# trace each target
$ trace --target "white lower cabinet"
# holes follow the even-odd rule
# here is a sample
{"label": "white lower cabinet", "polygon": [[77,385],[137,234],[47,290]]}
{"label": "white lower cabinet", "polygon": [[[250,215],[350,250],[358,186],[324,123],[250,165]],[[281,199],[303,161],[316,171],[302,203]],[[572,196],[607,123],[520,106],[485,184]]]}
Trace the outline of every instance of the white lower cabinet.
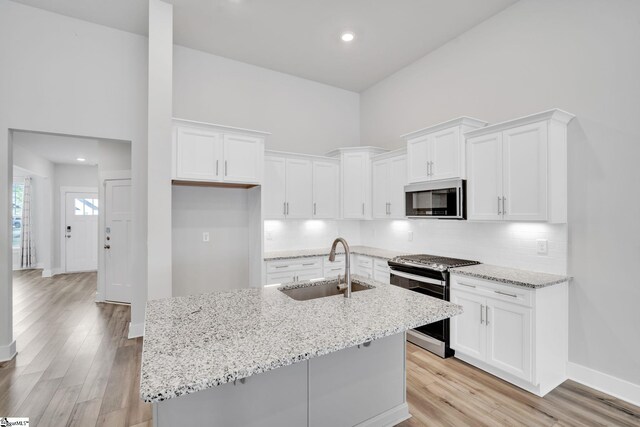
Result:
{"label": "white lower cabinet", "polygon": [[455,356],[533,393],[543,396],[565,380],[568,348],[568,295],[567,282],[538,289],[509,286],[495,282],[458,275],[454,273],[451,277],[451,302],[464,306],[463,314],[451,318],[451,346],[456,352]]}
{"label": "white lower cabinet", "polygon": [[373,279],[373,258],[365,255],[355,254],[352,257],[351,270],[353,274],[357,274],[366,278]]}
{"label": "white lower cabinet", "polygon": [[390,284],[390,271],[387,260],[379,259],[374,259],[373,274],[373,279],[381,283]]}
{"label": "white lower cabinet", "polygon": [[323,261],[321,257],[311,257],[307,258],[300,258],[271,261],[266,262],[266,285],[272,285],[291,282],[321,278],[324,276],[323,271]]}

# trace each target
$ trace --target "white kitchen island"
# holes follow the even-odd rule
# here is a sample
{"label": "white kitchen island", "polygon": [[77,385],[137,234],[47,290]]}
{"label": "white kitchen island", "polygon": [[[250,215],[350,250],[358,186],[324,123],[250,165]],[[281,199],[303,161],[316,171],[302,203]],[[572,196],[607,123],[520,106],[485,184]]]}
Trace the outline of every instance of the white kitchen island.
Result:
{"label": "white kitchen island", "polygon": [[[405,396],[405,330],[454,316],[462,311],[460,306],[395,287],[355,276],[352,282],[371,288],[353,293],[349,300],[340,295],[301,301],[294,300],[277,288],[247,289],[152,301],[147,306],[141,380],[141,398],[153,403],[154,426],[161,427],[180,425],[207,426],[384,426],[397,424],[410,416]],[[297,282],[284,288],[317,286],[327,282]]]}

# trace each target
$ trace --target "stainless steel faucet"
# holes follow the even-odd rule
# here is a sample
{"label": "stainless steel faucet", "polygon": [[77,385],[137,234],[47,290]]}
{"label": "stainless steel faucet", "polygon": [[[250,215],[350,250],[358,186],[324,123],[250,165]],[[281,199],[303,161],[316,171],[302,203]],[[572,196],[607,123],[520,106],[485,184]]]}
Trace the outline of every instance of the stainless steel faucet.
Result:
{"label": "stainless steel faucet", "polygon": [[[329,256],[329,261],[334,263],[335,259],[335,255],[336,247],[338,243],[342,243],[345,251],[345,281],[346,287],[344,295],[345,298],[351,298],[351,293],[352,287],[351,287],[350,264],[350,250],[348,244],[344,238],[338,237],[333,242]],[[340,286],[339,282],[337,286]]]}

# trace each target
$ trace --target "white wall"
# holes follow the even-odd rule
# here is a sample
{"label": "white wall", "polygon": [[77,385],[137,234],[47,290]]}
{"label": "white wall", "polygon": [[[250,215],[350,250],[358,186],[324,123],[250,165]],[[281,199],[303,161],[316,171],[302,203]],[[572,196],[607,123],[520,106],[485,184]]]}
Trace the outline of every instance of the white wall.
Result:
{"label": "white wall", "polygon": [[466,115],[496,122],[555,107],[559,107],[577,115],[569,128],[569,182],[568,271],[574,278],[570,289],[570,361],[640,384],[640,341],[637,330],[640,320],[637,304],[640,298],[636,267],[640,254],[640,200],[634,185],[640,182],[640,133],[637,123],[640,112],[640,2],[623,0],[523,0],[364,92],[361,97],[361,130],[363,142],[392,148],[400,146],[398,135],[451,118]]}
{"label": "white wall", "polygon": [[[143,322],[146,297],[146,201],[147,164],[146,160],[147,82],[147,39],[137,35],[66,17],[5,0],[0,0],[0,53],[3,65],[0,69],[0,163],[11,162],[7,129],[11,128],[117,140],[132,141],[133,189],[135,212],[133,230],[136,300],[132,307],[133,322]],[[3,247],[0,251],[0,301],[8,302],[7,307],[0,302],[0,312],[10,314],[10,272],[5,271],[5,253]],[[5,204],[8,200],[4,191],[0,190],[0,219],[5,215]],[[0,178],[0,189],[5,189],[7,178],[4,173]],[[4,329],[0,325],[0,346],[5,345]],[[0,231],[0,240],[4,241],[6,230]]]}
{"label": "white wall", "polygon": [[272,132],[266,143],[267,149],[317,154],[321,154],[338,147],[359,145],[359,94],[277,72],[175,45],[174,54],[173,112],[175,117]]}
{"label": "white wall", "polygon": [[61,199],[61,191],[62,187],[94,187],[96,190],[96,196],[99,185],[98,172],[98,166],[87,166],[60,164],[55,164],[54,168],[53,205],[53,238],[54,246],[53,266],[54,270],[61,270],[63,267],[61,261],[61,242],[63,233],[62,220],[62,210],[65,202]]}
{"label": "white wall", "polygon": [[131,144],[128,142],[98,140],[98,168],[100,173],[115,171],[131,171]]}
{"label": "white wall", "polygon": [[[249,283],[249,224],[248,191],[244,189],[174,186],[172,193],[172,256],[173,296],[191,295],[218,290],[237,289],[247,287]],[[210,236],[209,242],[203,242],[203,232],[208,232]]]}

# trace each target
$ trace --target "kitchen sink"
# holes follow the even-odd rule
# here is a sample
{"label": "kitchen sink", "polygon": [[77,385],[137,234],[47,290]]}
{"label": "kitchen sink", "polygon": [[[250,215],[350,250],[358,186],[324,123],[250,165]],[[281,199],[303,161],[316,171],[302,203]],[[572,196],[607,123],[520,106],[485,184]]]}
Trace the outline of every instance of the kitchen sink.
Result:
{"label": "kitchen sink", "polygon": [[[332,281],[319,284],[313,284],[304,287],[279,289],[279,290],[295,300],[302,301],[326,297],[338,295],[344,295],[344,290],[338,289],[338,283],[337,279]],[[352,282],[352,292],[357,292],[372,289],[373,287],[354,282]]]}

